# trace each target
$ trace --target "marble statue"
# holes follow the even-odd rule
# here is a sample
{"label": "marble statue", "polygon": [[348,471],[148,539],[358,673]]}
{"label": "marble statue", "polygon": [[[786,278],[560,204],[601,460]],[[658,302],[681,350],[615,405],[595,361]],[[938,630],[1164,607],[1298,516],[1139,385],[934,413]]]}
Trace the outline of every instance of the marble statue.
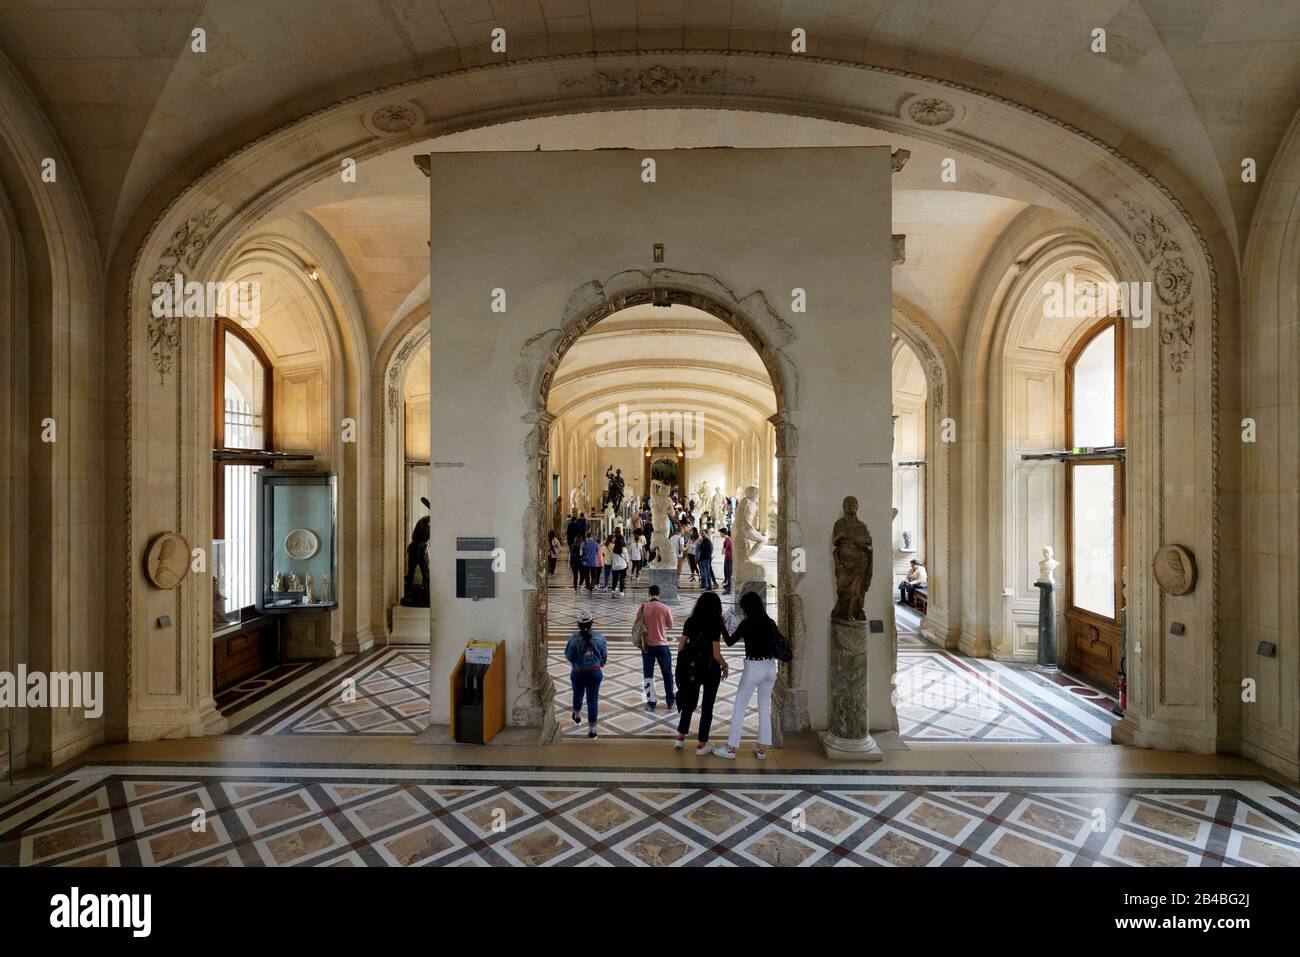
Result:
{"label": "marble statue", "polygon": [[607,502],[606,506],[603,513],[605,520],[605,533],[608,534],[612,533],[616,516],[614,507],[611,503]]}
{"label": "marble statue", "polygon": [[[429,607],[429,576],[428,544],[430,537],[430,518],[426,515],[418,520],[413,530],[411,540],[406,549],[406,565],[403,596],[400,602],[401,606],[414,607]],[[431,506],[428,499],[421,496],[421,501],[427,509]],[[420,582],[414,581],[417,568],[420,573]]]}
{"label": "marble statue", "polygon": [[845,622],[865,621],[864,599],[872,578],[873,551],[871,535],[866,525],[857,518],[858,502],[854,496],[847,496],[843,502],[843,516],[835,522],[832,532],[832,549],[834,562],[837,602],[832,612],[832,619]]}
{"label": "marble statue", "polygon": [[296,572],[290,574],[288,585],[288,590],[292,592],[301,592],[303,589],[303,584]]}
{"label": "marble statue", "polygon": [[312,574],[309,572],[305,574],[304,593],[304,603],[315,603],[316,599],[314,593],[314,583]]}
{"label": "marble statue", "polygon": [[739,502],[736,526],[732,534],[733,545],[738,544],[740,548],[740,558],[732,577],[736,582],[758,581],[765,580],[765,573],[757,558],[760,549],[766,542],[766,537],[757,524],[759,510],[758,501],[759,489],[755,486],[749,486],[744,489],[744,498]]}
{"label": "marble statue", "polygon": [[709,499],[709,489],[707,481],[701,480],[696,490],[695,498],[700,510],[704,510]]}
{"label": "marble statue", "polygon": [[284,572],[276,572],[274,578],[272,587],[274,592],[285,592],[287,584],[286,582]]}
{"label": "marble statue", "polygon": [[571,492],[570,503],[571,511],[575,514],[584,514],[589,512],[590,508],[590,501],[587,486],[587,476],[583,473],[579,485],[573,488]]}
{"label": "marble statue", "polygon": [[716,486],[709,506],[709,510],[714,520],[715,525],[723,525],[726,506],[725,497],[723,496],[721,486]]}
{"label": "marble statue", "polygon": [[330,603],[329,580],[329,574],[322,574],[320,580],[320,593],[319,600],[323,603]]}
{"label": "marble statue", "polygon": [[908,531],[902,531],[902,539],[903,551],[911,551],[911,533]]}
{"label": "marble statue", "polygon": [[1054,571],[1061,564],[1053,558],[1054,552],[1052,547],[1048,546],[1044,546],[1042,550],[1043,557],[1039,564],[1040,575],[1038,581],[1047,584],[1055,584]]}
{"label": "marble statue", "polygon": [[671,566],[675,568],[676,560],[668,540],[668,531],[671,502],[667,487],[663,482],[656,480],[651,482],[651,510],[653,533],[650,547],[657,553],[651,567],[661,568]]}

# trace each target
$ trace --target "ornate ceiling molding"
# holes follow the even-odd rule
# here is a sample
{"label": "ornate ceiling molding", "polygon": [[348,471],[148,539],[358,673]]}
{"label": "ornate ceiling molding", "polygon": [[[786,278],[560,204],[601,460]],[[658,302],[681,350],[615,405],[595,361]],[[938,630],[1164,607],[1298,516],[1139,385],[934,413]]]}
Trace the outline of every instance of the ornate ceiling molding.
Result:
{"label": "ornate ceiling molding", "polygon": [[753,87],[759,80],[754,74],[738,73],[721,68],[701,69],[691,66],[655,64],[644,68],[628,68],[616,70],[596,70],[589,74],[580,74],[563,77],[560,84],[563,88],[595,93],[604,96],[666,96],[712,94],[731,91],[741,87]]}

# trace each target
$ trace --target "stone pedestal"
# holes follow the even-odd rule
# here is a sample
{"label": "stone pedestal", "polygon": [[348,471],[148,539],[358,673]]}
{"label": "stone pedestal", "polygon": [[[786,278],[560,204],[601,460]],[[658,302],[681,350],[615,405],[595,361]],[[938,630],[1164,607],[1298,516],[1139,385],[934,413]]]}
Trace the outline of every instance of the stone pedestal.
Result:
{"label": "stone pedestal", "polygon": [[392,608],[392,624],[390,635],[390,642],[429,644],[431,639],[431,626],[430,609],[397,605]]}
{"label": "stone pedestal", "polygon": [[762,600],[766,603],[767,585],[765,579],[762,575],[760,570],[760,576],[755,579],[746,579],[736,578],[733,584],[735,606],[738,610],[741,597],[747,592],[756,592]]}
{"label": "stone pedestal", "polygon": [[1034,586],[1040,590],[1040,598],[1038,624],[1038,654],[1036,670],[1050,674],[1059,672],[1056,655],[1056,611],[1055,592],[1056,586],[1054,582],[1037,581]]}
{"label": "stone pedestal", "polygon": [[822,734],[821,739],[825,755],[832,760],[881,761],[883,754],[869,732],[868,707],[868,630],[865,622],[847,622],[831,619],[830,678],[831,728]]}
{"label": "stone pedestal", "polygon": [[648,577],[647,585],[658,585],[660,589],[660,600],[667,604],[676,604],[679,599],[677,581],[677,575],[675,567],[666,567],[660,568],[652,566],[645,570]]}

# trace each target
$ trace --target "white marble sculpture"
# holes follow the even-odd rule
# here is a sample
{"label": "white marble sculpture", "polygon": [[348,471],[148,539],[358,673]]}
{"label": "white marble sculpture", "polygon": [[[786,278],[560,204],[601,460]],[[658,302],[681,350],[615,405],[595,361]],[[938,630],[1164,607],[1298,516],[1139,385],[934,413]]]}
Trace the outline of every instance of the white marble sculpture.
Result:
{"label": "white marble sculpture", "polygon": [[734,579],[738,582],[756,581],[765,580],[764,571],[757,559],[758,551],[766,542],[766,537],[757,524],[759,513],[758,499],[759,489],[752,485],[744,488],[744,498],[739,502],[736,526],[733,535],[733,542],[740,545],[740,559],[734,572]]}
{"label": "white marble sculpture", "polygon": [[1048,546],[1044,546],[1042,550],[1043,554],[1043,558],[1039,563],[1040,574],[1037,581],[1049,584],[1055,584],[1054,573],[1060,563],[1053,558],[1054,552],[1052,547]]}
{"label": "white marble sculpture", "polygon": [[571,511],[575,514],[584,513],[588,512],[590,503],[587,487],[587,476],[583,473],[579,485],[571,489],[570,504]]}
{"label": "white marble sculpture", "polygon": [[695,497],[699,510],[703,510],[707,508],[707,504],[709,496],[709,490],[707,481],[702,480],[697,487]]}
{"label": "white marble sculpture", "polygon": [[713,517],[715,524],[720,526],[724,520],[726,505],[721,486],[716,486],[709,507],[710,512]]}
{"label": "white marble sculpture", "polygon": [[305,574],[304,591],[304,597],[303,599],[305,603],[314,603],[316,600],[314,593],[314,583],[312,574],[309,572]]}
{"label": "white marble sculpture", "polygon": [[652,549],[656,550],[657,556],[651,567],[675,567],[676,560],[668,540],[668,530],[671,501],[667,486],[662,482],[656,480],[651,482],[651,514],[654,531],[650,545]]}

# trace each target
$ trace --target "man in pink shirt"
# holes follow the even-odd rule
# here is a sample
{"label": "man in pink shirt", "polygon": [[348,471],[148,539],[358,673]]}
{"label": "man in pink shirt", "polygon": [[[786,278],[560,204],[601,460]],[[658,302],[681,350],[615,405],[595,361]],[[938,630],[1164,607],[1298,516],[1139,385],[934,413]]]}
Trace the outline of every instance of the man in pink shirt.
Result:
{"label": "man in pink shirt", "polygon": [[666,634],[673,626],[672,610],[659,599],[660,587],[652,584],[649,588],[649,600],[639,607],[637,617],[644,623],[646,631],[645,646],[642,655],[644,686],[647,710],[657,710],[657,697],[653,679],[655,662],[657,662],[664,682],[666,705],[671,710],[675,704],[675,690],[673,682],[671,648]]}

